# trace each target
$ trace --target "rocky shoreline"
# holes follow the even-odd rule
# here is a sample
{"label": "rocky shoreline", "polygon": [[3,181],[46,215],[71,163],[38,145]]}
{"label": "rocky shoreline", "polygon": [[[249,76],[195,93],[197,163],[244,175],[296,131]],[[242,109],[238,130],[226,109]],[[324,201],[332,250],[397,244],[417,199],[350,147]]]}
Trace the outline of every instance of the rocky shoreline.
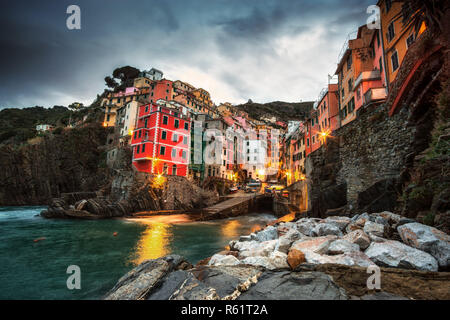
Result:
{"label": "rocky shoreline", "polygon": [[[291,300],[316,299],[336,300],[357,299],[369,300],[376,299],[450,299],[450,237],[443,232],[390,212],[366,213],[352,217],[303,218],[293,222],[277,222],[258,232],[230,242],[228,250],[219,253],[193,266],[182,257],[174,255],[144,262],[120,279],[114,288],[106,295],[105,299],[118,300],[138,299],[161,300],[184,299],[193,300],[240,299],[244,300],[283,299]],[[381,274],[381,290],[367,289],[368,266],[379,266]]]}

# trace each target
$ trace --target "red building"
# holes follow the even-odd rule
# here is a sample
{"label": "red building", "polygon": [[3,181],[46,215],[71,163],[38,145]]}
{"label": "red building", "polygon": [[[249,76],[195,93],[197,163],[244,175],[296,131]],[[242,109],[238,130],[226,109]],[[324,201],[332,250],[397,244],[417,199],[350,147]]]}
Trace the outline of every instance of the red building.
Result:
{"label": "red building", "polygon": [[153,103],[160,99],[163,99],[167,101],[171,101],[173,98],[174,93],[173,86],[173,82],[169,80],[164,79],[162,80],[154,81],[149,89],[149,100],[152,104]]}
{"label": "red building", "polygon": [[182,176],[187,176],[188,171],[190,144],[190,119],[182,114],[179,110],[165,107],[150,103],[145,105],[140,106],[138,113],[137,124],[132,136],[133,158],[133,164],[138,171],[157,174],[164,174]]}

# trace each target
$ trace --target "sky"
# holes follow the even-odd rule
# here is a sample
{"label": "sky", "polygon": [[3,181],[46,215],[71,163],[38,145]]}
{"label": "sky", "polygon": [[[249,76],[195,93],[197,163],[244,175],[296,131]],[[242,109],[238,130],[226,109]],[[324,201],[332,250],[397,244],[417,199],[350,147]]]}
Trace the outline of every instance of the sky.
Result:
{"label": "sky", "polygon": [[[377,1],[370,0],[160,0],[74,0],[32,1],[16,0],[3,3],[0,13],[0,108],[67,105],[75,101],[90,104],[105,88],[104,78],[118,67],[128,65],[144,70],[155,68],[164,71],[164,77],[171,80],[181,80],[209,91],[216,105],[222,102],[243,103],[249,99],[262,103],[274,101],[300,102],[316,100],[321,90],[327,85],[328,75],[335,72],[338,57],[346,38],[368,19],[367,7]],[[66,25],[68,5],[79,5],[81,12],[81,30],[69,30]]]}

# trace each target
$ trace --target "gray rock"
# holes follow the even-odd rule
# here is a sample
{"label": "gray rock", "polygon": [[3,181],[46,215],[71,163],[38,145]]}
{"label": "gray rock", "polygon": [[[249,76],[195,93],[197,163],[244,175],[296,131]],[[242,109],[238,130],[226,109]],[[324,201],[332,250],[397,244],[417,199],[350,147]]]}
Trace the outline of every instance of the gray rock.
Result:
{"label": "gray rock", "polygon": [[344,289],[340,288],[335,284],[330,276],[320,272],[274,272],[266,271],[260,277],[257,283],[244,292],[239,296],[238,300],[344,300],[348,299]]}
{"label": "gray rock", "polygon": [[255,257],[259,256],[264,257],[268,257],[275,249],[278,243],[278,240],[270,240],[272,241],[258,242],[248,242],[252,246],[243,246],[241,251],[239,253],[239,257],[243,258],[250,257]]}
{"label": "gray rock", "polygon": [[319,236],[335,235],[340,237],[344,235],[343,234],[340,229],[336,225],[328,223],[320,223],[314,228],[313,233]]}
{"label": "gray rock", "polygon": [[214,255],[213,255],[208,263],[208,265],[213,266],[234,265],[238,265],[240,262],[237,258],[231,255],[224,255],[216,254]]}
{"label": "gray rock", "polygon": [[450,236],[435,228],[418,223],[410,223],[398,227],[397,230],[404,243],[410,246],[426,252],[430,254],[438,260],[439,266],[444,268],[450,265]]}
{"label": "gray rock", "polygon": [[243,265],[257,266],[262,267],[268,269],[272,269],[273,267],[271,263],[270,262],[268,257],[256,256],[250,256],[240,261],[240,264]]}
{"label": "gray rock", "polygon": [[145,299],[154,288],[158,286],[164,277],[170,272],[179,269],[186,268],[191,265],[185,261],[183,257],[176,255],[170,255],[165,257],[153,260],[147,260],[123,276],[113,288],[105,297],[106,300],[134,300]]}
{"label": "gray rock", "polygon": [[389,224],[388,220],[380,216],[379,216],[375,218],[375,223],[386,226],[389,226]]}
{"label": "gray rock", "polygon": [[371,241],[368,235],[362,230],[356,230],[349,233],[343,237],[343,239],[355,244],[357,244],[361,250],[365,250],[370,245]]}
{"label": "gray rock", "polygon": [[351,219],[347,217],[328,217],[325,219],[326,223],[332,224],[336,226],[342,231],[344,231],[347,226],[351,221]]}
{"label": "gray rock", "polygon": [[314,229],[316,225],[316,223],[312,221],[304,221],[300,220],[297,224],[297,230],[303,234],[307,236],[314,236]]}
{"label": "gray rock", "polygon": [[383,224],[379,224],[371,221],[367,221],[364,226],[364,232],[369,235],[372,234],[378,237],[383,237],[384,235],[384,230],[385,226]]}
{"label": "gray rock", "polygon": [[277,230],[278,229],[273,226],[270,226],[266,228],[259,232],[254,235],[252,240],[255,240],[261,242],[273,240],[278,238],[278,234]]}
{"label": "gray rock", "polygon": [[426,271],[438,271],[438,263],[434,257],[427,253],[408,246],[400,242],[391,240],[387,240],[381,243],[373,242],[365,252],[368,257],[379,266],[421,270]]}
{"label": "gray rock", "polygon": [[280,237],[279,237],[277,245],[275,249],[281,252],[286,253],[288,252],[290,247],[291,247],[292,243],[302,238],[303,237],[301,233],[295,229],[290,229],[286,234]]}
{"label": "gray rock", "polygon": [[331,243],[328,247],[327,254],[330,255],[337,255],[346,253],[354,251],[359,251],[360,249],[359,245],[351,243],[351,242],[341,239],[339,239],[332,242]]}

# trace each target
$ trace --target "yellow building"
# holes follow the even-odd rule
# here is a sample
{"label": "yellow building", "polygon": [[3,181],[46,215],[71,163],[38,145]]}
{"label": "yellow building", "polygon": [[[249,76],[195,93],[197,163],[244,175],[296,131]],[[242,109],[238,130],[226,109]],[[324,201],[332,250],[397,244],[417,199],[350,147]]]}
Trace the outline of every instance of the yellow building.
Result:
{"label": "yellow building", "polygon": [[201,88],[200,88],[193,90],[192,93],[195,97],[198,100],[207,106],[212,107],[213,105],[209,92]]}
{"label": "yellow building", "polygon": [[425,23],[424,25],[423,23],[419,30],[415,30],[413,23],[404,24],[403,20],[414,13],[408,8],[409,4],[407,1],[403,2],[398,2],[391,0],[381,0],[377,2],[380,9],[381,25],[383,38],[384,52],[387,68],[387,81],[390,85],[395,79],[399,69],[410,45],[415,41],[417,36],[423,33],[426,29]]}
{"label": "yellow building", "polygon": [[146,77],[139,77],[134,79],[134,85],[132,85],[136,88],[139,88],[150,87],[153,82],[154,81]]}

